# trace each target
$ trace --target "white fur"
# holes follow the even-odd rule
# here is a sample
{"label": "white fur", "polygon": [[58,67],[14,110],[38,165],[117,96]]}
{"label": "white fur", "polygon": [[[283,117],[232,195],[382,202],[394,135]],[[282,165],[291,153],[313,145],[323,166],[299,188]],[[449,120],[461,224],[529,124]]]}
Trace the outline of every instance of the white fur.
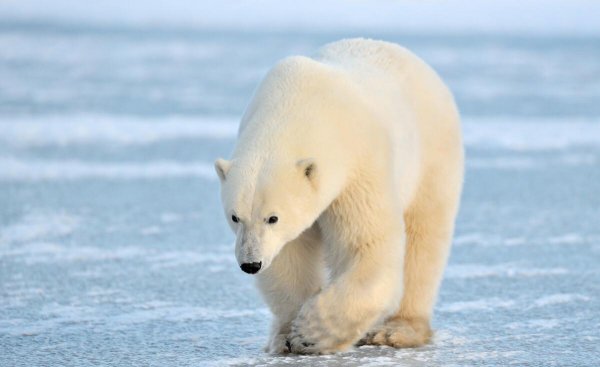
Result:
{"label": "white fur", "polygon": [[[329,353],[343,350],[356,343],[385,344],[398,347],[424,344],[430,336],[429,321],[450,246],[463,178],[463,154],[458,113],[451,94],[433,70],[413,54],[398,45],[373,40],[351,39],[325,45],[318,58],[292,57],[283,60],[270,71],[257,90],[241,122],[238,141],[231,161],[219,160],[215,164],[222,183],[222,199],[225,213],[237,237],[236,254],[239,263],[262,262],[257,284],[275,316],[268,352]],[[272,215],[280,220],[273,225],[267,222]],[[240,218],[239,224],[231,220],[232,214]]]}

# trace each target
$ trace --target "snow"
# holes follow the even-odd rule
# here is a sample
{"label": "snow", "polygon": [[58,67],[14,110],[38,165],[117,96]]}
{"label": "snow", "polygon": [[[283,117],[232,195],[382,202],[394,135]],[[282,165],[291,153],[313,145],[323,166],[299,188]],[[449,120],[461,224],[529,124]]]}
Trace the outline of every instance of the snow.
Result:
{"label": "snow", "polygon": [[552,275],[559,275],[568,273],[568,270],[564,268],[537,268],[525,267],[519,268],[510,263],[505,263],[503,264],[492,265],[486,264],[463,264],[451,265],[447,268],[445,276],[448,278],[464,279],[473,278],[498,277],[532,277]]}
{"label": "snow", "polygon": [[79,218],[62,212],[53,213],[35,212],[31,212],[26,215],[18,222],[5,226],[0,229],[0,245],[8,243],[23,242],[27,242],[39,239],[47,239],[71,234],[75,230],[79,223]]}
{"label": "snow", "polygon": [[141,163],[122,162],[100,163],[75,160],[62,160],[58,161],[46,160],[24,160],[11,157],[0,158],[0,181],[43,181],[97,179],[114,179],[118,180],[149,179],[175,177],[198,177],[206,179],[215,179],[213,165],[207,162],[184,163],[168,161],[153,161]]}
{"label": "snow", "polygon": [[576,294],[555,294],[551,295],[545,296],[535,301],[533,305],[540,307],[551,305],[563,304],[573,302],[586,302],[591,299],[587,296]]}
{"label": "snow", "polygon": [[230,139],[236,135],[238,123],[235,118],[214,118],[190,117],[152,118],[92,115],[82,115],[30,117],[13,117],[0,121],[0,128],[3,132],[0,141],[5,144],[17,145],[21,147],[29,147],[55,145],[96,144],[138,145],[147,144],[152,144],[163,141],[187,139]]}
{"label": "snow", "polygon": [[[167,12],[151,1],[144,12],[120,11],[109,23],[107,18],[123,5],[113,1],[86,4],[61,0],[48,7],[35,0],[1,2],[0,6],[0,35],[0,366],[64,365],[69,366],[114,365],[177,366],[270,365],[358,366],[369,365],[599,365],[600,270],[600,194],[600,52],[597,37],[585,35],[598,25],[589,23],[597,5],[584,1],[564,3],[565,11],[555,12],[558,2],[546,2],[528,29],[534,31],[553,19],[560,37],[508,35],[504,32],[526,22],[505,20],[521,7],[537,8],[539,3],[492,2],[488,18],[460,11],[483,9],[483,4],[451,0],[439,10],[459,5],[447,18],[430,18],[431,4],[382,2],[381,14],[356,11],[373,7],[365,2],[348,2],[348,29],[268,32],[251,16],[239,26],[255,29],[249,33],[232,26],[240,20],[226,10],[234,6],[256,15],[250,4],[225,1],[201,13],[197,2],[180,2]],[[467,163],[465,187],[452,252],[433,320],[434,341],[421,348],[400,350],[366,346],[333,356],[267,356],[262,352],[269,330],[269,313],[254,286],[254,280],[239,270],[233,252],[233,237],[223,217],[212,161],[230,154],[240,116],[258,80],[277,59],[290,54],[310,54],[317,46],[343,36],[362,35],[363,25],[370,35],[405,44],[433,65],[454,91],[462,114]],[[399,10],[415,11],[415,21],[404,28],[390,28]],[[290,4],[265,1],[275,7],[264,18],[266,24]],[[298,26],[312,14],[300,9],[290,28]],[[448,34],[472,26],[492,33]],[[323,16],[334,3],[315,10],[323,27]],[[211,21],[227,29],[206,31]],[[141,10],[142,2],[136,0],[126,5]],[[287,28],[287,17],[272,26]],[[181,28],[170,22],[183,17]],[[579,19],[581,6],[590,6]],[[450,31],[441,33],[432,23]],[[154,20],[161,28],[148,28]],[[498,23],[483,24],[493,17]]]}
{"label": "snow", "polygon": [[563,150],[575,147],[598,147],[600,143],[600,121],[582,121],[576,118],[562,119],[523,119],[507,118],[499,119],[493,119],[474,121],[467,119],[464,124],[464,139],[467,146],[479,147],[498,148],[516,151]]}
{"label": "snow", "polygon": [[[188,139],[198,140],[207,139],[234,139],[237,134],[238,120],[236,116],[195,117],[176,116],[143,118],[134,116],[88,115],[53,115],[40,117],[13,117],[0,120],[0,128],[3,132],[0,142],[22,148],[57,145],[62,146],[85,144],[148,145],[164,142]],[[557,150],[565,150],[575,147],[600,147],[600,119],[564,118],[479,118],[467,116],[463,122],[464,142],[467,147],[511,150],[519,152]],[[595,157],[591,153],[588,158]],[[577,154],[573,160],[577,161]]]}
{"label": "snow", "polygon": [[463,312],[484,311],[488,311],[493,310],[497,308],[515,308],[516,302],[512,300],[505,300],[494,298],[492,299],[482,299],[474,301],[464,302],[458,302],[450,303],[438,308],[440,312],[452,313]]}

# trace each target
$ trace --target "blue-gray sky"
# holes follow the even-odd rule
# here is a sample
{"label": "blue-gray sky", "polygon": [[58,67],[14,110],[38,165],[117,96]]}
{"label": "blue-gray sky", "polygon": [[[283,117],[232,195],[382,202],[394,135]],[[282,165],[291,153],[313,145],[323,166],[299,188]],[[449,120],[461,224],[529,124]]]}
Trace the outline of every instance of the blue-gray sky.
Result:
{"label": "blue-gray sky", "polygon": [[600,2],[589,0],[491,0],[487,1],[457,0],[438,1],[428,0],[397,1],[383,0],[336,0],[330,1],[308,0],[301,1],[287,0],[265,0],[247,1],[231,0],[209,1],[177,0],[168,2],[152,0],[114,0],[92,1],[62,0],[0,0],[0,21],[15,20],[69,21],[74,22],[111,23],[131,25],[155,25],[170,26],[269,29],[294,29],[387,30],[467,32],[471,31],[558,34],[600,34]]}

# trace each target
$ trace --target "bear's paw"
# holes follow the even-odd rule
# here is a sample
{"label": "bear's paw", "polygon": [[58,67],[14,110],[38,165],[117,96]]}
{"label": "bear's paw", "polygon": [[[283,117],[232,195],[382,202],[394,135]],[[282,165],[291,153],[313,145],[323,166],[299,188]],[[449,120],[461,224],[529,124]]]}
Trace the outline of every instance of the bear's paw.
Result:
{"label": "bear's paw", "polygon": [[395,318],[389,320],[378,328],[370,332],[357,343],[357,346],[368,345],[385,345],[397,348],[401,348],[418,347],[428,343],[432,335],[431,329],[427,320],[418,318],[412,319]]}

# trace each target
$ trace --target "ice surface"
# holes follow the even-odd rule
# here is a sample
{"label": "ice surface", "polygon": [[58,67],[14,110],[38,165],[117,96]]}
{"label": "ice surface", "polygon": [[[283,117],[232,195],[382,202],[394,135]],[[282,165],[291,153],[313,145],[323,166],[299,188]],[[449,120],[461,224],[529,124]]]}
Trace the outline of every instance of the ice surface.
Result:
{"label": "ice surface", "polygon": [[[237,133],[238,117],[172,117],[154,118],[128,117],[105,115],[53,115],[38,117],[14,117],[0,120],[0,127],[3,133],[0,139],[4,144],[22,148],[58,145],[63,146],[83,144],[148,145],[175,140],[234,139]],[[467,116],[463,120],[464,142],[468,148],[495,148],[518,151],[564,150],[573,147],[598,147],[600,143],[600,119],[592,118],[524,118],[520,117],[482,118]]]}
{"label": "ice surface", "polygon": [[152,144],[163,141],[187,139],[230,139],[236,135],[238,123],[236,119],[219,119],[218,117],[204,118],[200,116],[156,119],[131,116],[125,117],[109,115],[75,115],[69,116],[59,115],[57,116],[27,117],[13,117],[0,122],[0,128],[3,133],[0,139],[3,143],[22,147],[54,145],[97,144],[137,145]]}
{"label": "ice surface", "polygon": [[223,218],[212,163],[217,156],[229,156],[241,113],[261,75],[279,58],[294,53],[308,54],[323,43],[356,33],[285,33],[188,30],[101,26],[90,28],[61,24],[20,23],[0,25],[0,366],[66,365],[164,366],[291,365],[333,366],[600,365],[600,103],[600,49],[597,37],[519,37],[492,35],[461,36],[391,32],[382,37],[407,45],[433,65],[454,91],[463,116],[467,163],[465,189],[451,257],[435,314],[433,343],[422,348],[401,350],[364,346],[339,355],[318,357],[266,356],[262,351],[268,331],[269,313],[249,277],[239,270],[233,254],[233,238]]}
{"label": "ice surface", "polygon": [[184,163],[168,161],[156,161],[139,163],[121,162],[102,163],[71,160],[54,161],[50,160],[22,160],[11,157],[0,158],[0,181],[36,181],[94,179],[113,179],[120,180],[161,178],[174,177],[198,177],[206,179],[215,179],[213,165],[207,162],[196,163],[192,162]]}

